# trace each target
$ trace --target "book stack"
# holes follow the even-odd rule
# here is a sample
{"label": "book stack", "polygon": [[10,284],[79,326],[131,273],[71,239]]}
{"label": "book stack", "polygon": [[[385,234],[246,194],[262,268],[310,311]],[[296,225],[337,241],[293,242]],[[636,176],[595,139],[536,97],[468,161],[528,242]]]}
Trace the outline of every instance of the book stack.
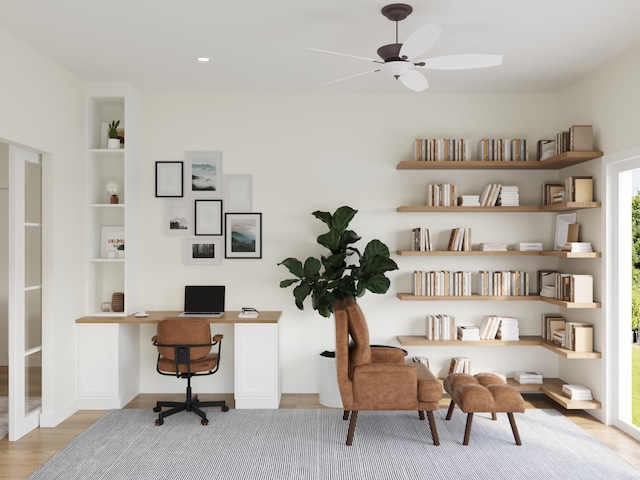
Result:
{"label": "book stack", "polygon": [[552,342],[555,343],[564,348],[566,347],[566,337],[565,330],[563,329],[559,329],[557,330],[553,330],[552,333]]}
{"label": "book stack", "polygon": [[454,340],[457,338],[456,321],[455,316],[439,314],[437,315],[426,315],[426,338],[429,340]]}
{"label": "book stack", "polygon": [[478,247],[480,251],[507,251],[507,245],[506,243],[498,242],[491,242],[487,243],[480,243]]}
{"label": "book stack", "polygon": [[519,324],[517,319],[512,317],[500,317],[500,325],[496,337],[497,338],[504,341],[519,341]]}
{"label": "book stack", "polygon": [[565,348],[578,352],[589,352],[593,351],[593,326],[594,325],[582,322],[571,322],[567,321],[565,324]]}
{"label": "book stack", "polygon": [[562,251],[569,252],[593,252],[592,246],[590,242],[567,242],[562,246]]}
{"label": "book stack", "polygon": [[538,283],[539,295],[544,297],[551,298],[555,298],[555,276],[557,272],[556,271],[538,270]]}
{"label": "book stack", "polygon": [[529,273],[517,270],[505,271],[491,271],[479,270],[477,277],[477,294],[483,296],[529,296]]}
{"label": "book stack", "polygon": [[475,326],[457,326],[457,339],[464,341],[479,341],[480,339],[479,332],[479,328]]}
{"label": "book stack", "polygon": [[450,364],[449,373],[464,373],[471,374],[471,360],[466,357],[453,357]]}
{"label": "book stack", "polygon": [[562,393],[566,396],[573,400],[591,400],[593,399],[591,390],[583,385],[575,384],[564,384],[562,387]]}
{"label": "book stack", "polygon": [[500,317],[495,315],[485,315],[481,321],[479,328],[478,326],[479,334],[479,338],[482,340],[492,340],[496,338],[497,332],[500,325]]}
{"label": "book stack", "polygon": [[[593,303],[593,279],[592,275],[580,274],[571,274],[555,273],[554,276],[555,281],[554,298],[564,301],[574,303]],[[541,296],[548,296],[543,294],[541,289]]]}
{"label": "book stack", "polygon": [[536,372],[524,371],[514,371],[514,380],[521,384],[543,384],[543,378],[541,374]]}
{"label": "book stack", "polygon": [[471,139],[450,139],[446,138],[432,139],[417,138],[414,142],[414,161],[470,161],[472,158],[472,143]]}
{"label": "book stack", "polygon": [[519,190],[517,186],[505,186],[503,185],[500,190],[499,196],[496,204],[500,206],[519,206]]}
{"label": "book stack", "polygon": [[556,314],[549,313],[545,314],[542,314],[542,318],[541,335],[545,340],[552,341],[553,331],[565,329],[565,318]]}
{"label": "book stack", "polygon": [[498,184],[487,184],[483,189],[479,197],[479,201],[481,206],[495,206],[497,202],[502,185]]}
{"label": "book stack", "polygon": [[458,205],[461,206],[481,206],[479,199],[479,195],[462,195],[458,197]]}
{"label": "book stack", "polygon": [[415,270],[413,277],[413,291],[415,296],[471,296],[472,276],[471,272],[465,271],[421,271]]}
{"label": "book stack", "polygon": [[556,140],[539,140],[537,143],[537,156],[538,160],[543,161],[556,155]]}
{"label": "book stack", "polygon": [[449,241],[447,248],[448,251],[471,251],[471,228],[452,228]]}
{"label": "book stack", "polygon": [[445,183],[447,184],[429,184],[427,190],[427,198],[426,200],[427,206],[457,206],[457,185]]}
{"label": "book stack", "polygon": [[518,243],[514,244],[514,251],[541,251],[543,250],[543,246],[542,242],[520,242],[522,243]]}
{"label": "book stack", "polygon": [[412,251],[433,251],[433,246],[430,231],[428,228],[422,227],[417,227],[412,230]]}
{"label": "book stack", "polygon": [[548,205],[556,203],[563,203],[566,201],[565,192],[565,186],[562,184],[553,183],[551,184],[543,184],[542,189],[542,205]]}

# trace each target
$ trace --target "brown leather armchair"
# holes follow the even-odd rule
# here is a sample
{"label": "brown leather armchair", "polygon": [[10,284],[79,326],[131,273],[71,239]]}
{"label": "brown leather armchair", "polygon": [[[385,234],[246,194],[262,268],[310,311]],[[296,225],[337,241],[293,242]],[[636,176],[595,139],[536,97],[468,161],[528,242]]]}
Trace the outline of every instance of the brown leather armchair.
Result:
{"label": "brown leather armchair", "polygon": [[[192,395],[191,378],[195,376],[211,375],[217,372],[220,364],[220,357],[223,335],[219,334],[211,336],[210,326],[209,322],[201,318],[177,318],[163,320],[158,323],[157,334],[152,337],[152,342],[158,348],[157,369],[158,374],[187,379],[186,397],[184,402],[164,401],[158,401],[153,411],[159,413],[155,425],[163,425],[165,417],[183,411],[195,412],[201,419],[201,425],[208,425],[208,420],[202,408],[211,407],[220,407],[224,413],[229,410],[225,401],[199,401],[197,395]],[[217,346],[216,352],[211,352],[213,346]],[[170,407],[169,411],[161,411],[165,407]]]}
{"label": "brown leather armchair", "polygon": [[402,349],[391,347],[370,346],[368,327],[362,311],[354,298],[350,297],[334,304],[334,314],[336,325],[336,362],[338,382],[344,409],[343,420],[350,419],[346,445],[352,445],[359,410],[418,410],[420,420],[424,420],[424,413],[426,410],[434,445],[439,445],[439,441],[433,411],[439,409],[439,403],[443,396],[442,385],[423,363],[404,364],[405,353]]}

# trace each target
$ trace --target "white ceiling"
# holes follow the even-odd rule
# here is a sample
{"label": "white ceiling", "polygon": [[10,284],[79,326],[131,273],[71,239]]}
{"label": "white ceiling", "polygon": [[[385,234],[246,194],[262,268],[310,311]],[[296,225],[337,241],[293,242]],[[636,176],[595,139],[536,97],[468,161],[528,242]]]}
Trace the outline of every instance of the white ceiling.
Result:
{"label": "white ceiling", "polygon": [[[377,47],[395,42],[395,24],[379,13],[389,0],[183,0],[0,0],[0,25],[86,81],[125,81],[141,92],[393,93],[423,95],[432,92],[493,93],[557,93],[592,71],[640,44],[640,0],[443,0],[413,1],[414,12],[399,24],[399,43],[428,22],[445,29],[438,42],[425,56],[471,53],[503,54],[503,66],[467,71],[425,71],[431,88],[415,94],[382,71],[324,86],[319,84],[374,69],[377,65],[366,61],[307,50],[311,47],[375,59]],[[197,64],[194,58],[207,55],[214,60],[208,64]]]}

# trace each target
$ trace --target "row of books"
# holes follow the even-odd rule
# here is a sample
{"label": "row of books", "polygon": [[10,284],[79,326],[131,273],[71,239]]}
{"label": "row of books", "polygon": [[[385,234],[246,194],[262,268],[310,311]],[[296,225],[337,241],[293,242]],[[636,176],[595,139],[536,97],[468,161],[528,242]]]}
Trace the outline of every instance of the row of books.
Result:
{"label": "row of books", "polygon": [[466,139],[451,139],[447,138],[431,139],[417,138],[414,142],[414,161],[469,161],[473,159],[472,144],[472,140],[468,138]]}
{"label": "row of books", "polygon": [[427,198],[426,200],[427,206],[456,206],[457,202],[457,185],[445,183],[447,184],[429,184],[427,188]]}
{"label": "row of books", "polygon": [[591,242],[568,242],[563,245],[561,250],[567,252],[593,252],[593,248]]}
{"label": "row of books", "polygon": [[449,373],[464,373],[471,374],[471,359],[467,357],[461,357],[453,357],[450,363]]}
{"label": "row of books", "polygon": [[564,187],[566,202],[593,202],[593,176],[570,176],[565,179]]}
{"label": "row of books", "polygon": [[471,251],[472,247],[471,238],[471,228],[453,228],[451,231],[449,240],[447,248],[448,251]]}
{"label": "row of books", "polygon": [[528,151],[526,139],[519,138],[495,139],[483,138],[478,143],[478,156],[481,161],[524,161],[528,159]]}
{"label": "row of books", "polygon": [[463,341],[480,341],[479,333],[479,329],[477,326],[469,325],[462,326],[457,326],[457,339]]}
{"label": "row of books", "polygon": [[575,303],[593,303],[593,276],[586,274],[566,274],[558,272],[546,271],[539,271],[540,284],[540,296]]}
{"label": "row of books", "polygon": [[577,352],[589,352],[593,351],[593,325],[585,322],[566,321],[565,318],[556,314],[542,314],[542,337],[559,345],[564,348]]}
{"label": "row of books", "polygon": [[416,227],[412,229],[412,243],[411,243],[413,251],[434,251],[433,244],[431,234],[429,229],[425,227]]}
{"label": "row of books", "polygon": [[500,184],[486,184],[479,196],[479,202],[480,206],[519,206],[519,188],[516,186],[504,186]]}
{"label": "row of books", "polygon": [[471,272],[463,271],[414,271],[413,280],[413,293],[417,296],[470,296],[472,293],[472,276]]}
{"label": "row of books", "polygon": [[537,145],[538,149],[537,154],[537,158],[542,161],[568,151],[593,151],[593,129],[592,125],[573,125],[567,130],[556,133],[555,139],[539,140]]}
{"label": "row of books", "polygon": [[489,340],[500,339],[506,341],[519,341],[519,323],[517,319],[512,317],[493,315],[485,315],[481,321],[480,325],[478,328],[478,335],[480,340]]}
{"label": "row of books", "polygon": [[438,314],[436,315],[426,315],[426,338],[429,340],[454,340],[457,338],[456,319],[453,315]]}
{"label": "row of books", "polygon": [[530,295],[530,276],[528,272],[516,270],[504,271],[493,271],[479,270],[477,280],[477,291],[480,296],[526,296]]}

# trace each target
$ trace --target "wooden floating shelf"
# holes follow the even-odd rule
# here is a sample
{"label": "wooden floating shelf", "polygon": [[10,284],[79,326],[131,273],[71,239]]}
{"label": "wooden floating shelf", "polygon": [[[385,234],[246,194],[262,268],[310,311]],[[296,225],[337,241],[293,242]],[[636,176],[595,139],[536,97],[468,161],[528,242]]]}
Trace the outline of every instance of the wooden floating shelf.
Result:
{"label": "wooden floating shelf", "polygon": [[544,256],[568,258],[597,258],[601,257],[601,252],[573,252],[551,251],[515,251],[511,250],[507,251],[480,251],[476,250],[468,251],[446,251],[448,250],[428,251],[398,250],[396,253],[401,256]]}
{"label": "wooden floating shelf", "polygon": [[473,169],[516,169],[528,169],[541,170],[560,169],[579,164],[593,159],[602,157],[603,151],[591,151],[589,152],[566,152],[543,161],[534,160],[520,161],[483,161],[479,160],[465,161],[402,161],[397,164],[397,170],[420,170],[443,169],[460,169],[464,170]]}
{"label": "wooden floating shelf", "polygon": [[422,213],[429,212],[433,213],[454,212],[485,212],[515,213],[558,212],[587,209],[600,208],[602,202],[569,202],[550,205],[539,206],[535,205],[521,206],[447,206],[427,206],[423,205],[411,206],[401,206],[396,209],[397,212],[407,212]]}
{"label": "wooden floating shelf", "polygon": [[573,400],[565,396],[562,392],[562,385],[569,383],[559,379],[544,379],[544,383],[540,386],[540,390],[547,396],[567,409],[601,409],[601,402],[594,400]]}
{"label": "wooden floating shelf", "polygon": [[468,296],[429,296],[415,295],[411,293],[397,293],[397,298],[403,301],[541,301],[565,308],[582,309],[588,309],[601,308],[601,302],[579,303],[575,303],[563,301],[537,295],[519,296],[494,296],[473,294]]}
{"label": "wooden floating shelf", "polygon": [[542,296],[538,299],[547,303],[566,308],[581,309],[586,309],[601,308],[601,303],[599,302],[579,303],[569,302],[547,297],[542,297]]}

